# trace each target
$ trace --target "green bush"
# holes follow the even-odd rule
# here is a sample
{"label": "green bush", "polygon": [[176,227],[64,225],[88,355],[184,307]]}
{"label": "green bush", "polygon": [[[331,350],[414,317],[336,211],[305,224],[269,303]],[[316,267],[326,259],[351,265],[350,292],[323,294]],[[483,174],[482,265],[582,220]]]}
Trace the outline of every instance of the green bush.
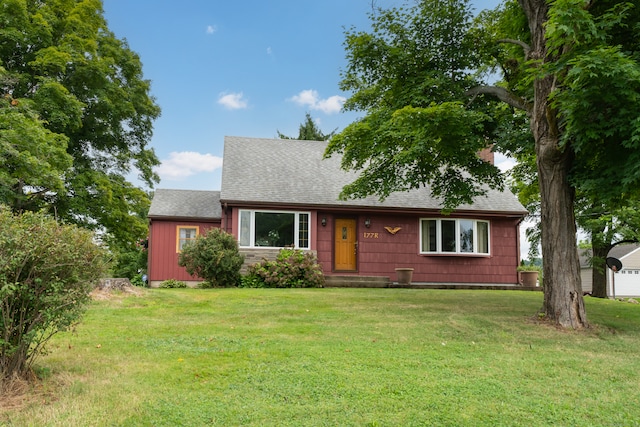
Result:
{"label": "green bush", "polygon": [[232,235],[217,228],[212,228],[202,235],[198,236],[195,240],[184,247],[179,257],[179,265],[185,267],[188,273],[203,279],[213,287],[231,287],[240,285],[240,270],[245,258],[240,254],[237,242]]}
{"label": "green bush", "polygon": [[13,215],[7,207],[0,208],[0,381],[16,376],[24,377],[30,373],[33,360],[43,352],[44,345],[55,333],[67,329],[79,319],[90,298],[89,294],[106,270],[106,251],[96,245],[92,233],[74,226],[60,225],[53,219],[43,214],[27,212],[20,215]]}
{"label": "green bush", "polygon": [[109,248],[114,259],[111,269],[110,277],[123,278],[128,278],[135,286],[144,286],[141,277],[142,274],[148,270],[147,265],[148,251],[146,247],[146,240],[142,240],[134,245],[128,244],[109,244]]}
{"label": "green bush", "polygon": [[210,283],[206,281],[203,281],[197,284],[197,288],[202,289],[208,289],[215,288],[215,286]]}
{"label": "green bush", "polygon": [[168,280],[163,281],[159,284],[159,288],[187,288],[187,284],[183,281],[181,281],[174,279],[166,279]]}
{"label": "green bush", "polygon": [[143,280],[143,276],[140,274],[135,274],[130,280],[131,284],[134,286],[142,287],[146,287],[147,285],[147,283]]}
{"label": "green bush", "polygon": [[264,260],[258,263],[249,266],[247,275],[243,277],[241,285],[244,287],[289,288],[318,287],[323,287],[325,282],[323,273],[321,267],[318,263],[315,254],[311,252],[293,249],[281,249],[275,261]]}

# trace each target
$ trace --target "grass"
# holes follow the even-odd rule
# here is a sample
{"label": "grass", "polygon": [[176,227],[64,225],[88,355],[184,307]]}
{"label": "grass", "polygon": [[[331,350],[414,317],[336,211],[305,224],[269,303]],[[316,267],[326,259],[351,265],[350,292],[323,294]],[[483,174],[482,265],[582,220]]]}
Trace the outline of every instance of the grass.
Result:
{"label": "grass", "polygon": [[211,290],[165,289],[147,291],[141,296],[123,296],[94,302],[76,331],[57,335],[49,347],[50,353],[38,361],[38,370],[44,379],[37,392],[38,400],[19,408],[0,410],[0,424],[20,426],[204,426],[457,426],[640,425],[640,305],[587,298],[587,313],[594,328],[585,332],[562,331],[538,322],[532,317],[541,306],[541,292],[378,289],[217,289]]}

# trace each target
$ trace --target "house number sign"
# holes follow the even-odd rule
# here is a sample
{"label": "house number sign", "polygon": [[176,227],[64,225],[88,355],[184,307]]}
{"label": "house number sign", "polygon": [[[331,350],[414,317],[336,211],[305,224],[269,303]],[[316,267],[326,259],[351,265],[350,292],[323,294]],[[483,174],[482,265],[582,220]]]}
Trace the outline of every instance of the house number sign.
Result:
{"label": "house number sign", "polygon": [[378,239],[379,237],[379,233],[375,232],[365,232],[364,231],[363,236],[365,239]]}

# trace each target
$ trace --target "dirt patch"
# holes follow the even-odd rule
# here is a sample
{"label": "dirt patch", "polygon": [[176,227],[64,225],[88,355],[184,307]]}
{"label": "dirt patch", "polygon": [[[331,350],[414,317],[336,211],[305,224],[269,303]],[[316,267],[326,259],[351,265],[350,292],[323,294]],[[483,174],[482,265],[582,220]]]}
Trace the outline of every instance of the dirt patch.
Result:
{"label": "dirt patch", "polygon": [[138,297],[144,296],[146,292],[143,288],[139,288],[131,285],[116,289],[103,289],[97,288],[92,291],[90,295],[93,300],[99,301],[119,299],[123,299],[127,297],[133,296]]}
{"label": "dirt patch", "polygon": [[131,296],[143,296],[145,292],[144,288],[137,287],[132,285],[128,278],[105,278],[107,279],[102,279],[97,283],[96,287],[90,294],[93,300],[107,300],[122,299]]}
{"label": "dirt patch", "polygon": [[38,404],[38,405],[50,403],[56,400],[56,390],[66,385],[65,381],[58,379],[53,380],[49,379],[45,381],[38,377],[32,372],[27,379],[18,377],[6,379],[0,383],[0,425],[12,413],[31,405]]}

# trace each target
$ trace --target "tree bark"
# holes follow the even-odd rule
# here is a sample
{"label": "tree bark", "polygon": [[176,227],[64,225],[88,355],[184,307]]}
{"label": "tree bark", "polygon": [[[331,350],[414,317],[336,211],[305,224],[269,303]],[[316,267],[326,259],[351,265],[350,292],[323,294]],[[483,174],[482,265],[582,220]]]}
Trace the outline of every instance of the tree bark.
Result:
{"label": "tree bark", "polygon": [[[534,82],[534,104],[530,121],[536,147],[538,177],[541,194],[541,213],[544,299],[543,310],[548,319],[565,328],[583,329],[588,326],[582,293],[576,235],[576,226],[574,212],[574,191],[569,181],[569,173],[573,156],[569,146],[560,147],[560,131],[557,124],[556,113],[550,104],[550,95],[554,89],[555,75],[539,76]],[[531,58],[543,61],[551,61],[546,48],[544,24],[548,17],[548,5],[546,0],[518,0],[528,19],[531,36]]]}
{"label": "tree bark", "polygon": [[597,262],[592,262],[592,290],[591,295],[594,297],[603,298],[607,298],[606,273],[606,263],[602,260],[605,260],[612,246],[601,247],[592,243],[592,256]]}

